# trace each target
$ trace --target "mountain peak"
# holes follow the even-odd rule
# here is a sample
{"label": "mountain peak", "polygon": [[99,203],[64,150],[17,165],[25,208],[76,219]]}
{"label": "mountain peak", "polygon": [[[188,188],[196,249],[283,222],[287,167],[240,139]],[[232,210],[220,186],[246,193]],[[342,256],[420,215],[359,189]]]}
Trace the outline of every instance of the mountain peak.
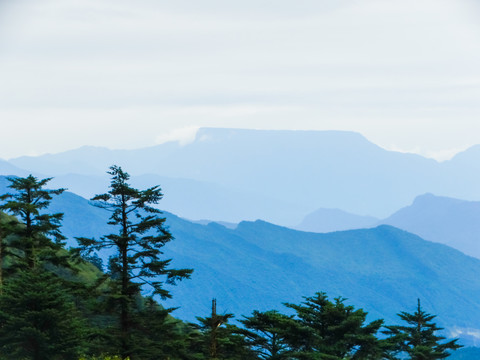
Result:
{"label": "mountain peak", "polygon": [[477,144],[470,147],[465,150],[458,153],[449,161],[446,161],[451,163],[462,162],[467,162],[474,161],[480,157],[480,144]]}
{"label": "mountain peak", "polygon": [[435,195],[428,193],[416,197],[412,204],[401,209],[382,222],[405,230],[418,235],[424,239],[445,244],[453,247],[471,256],[480,257],[480,244],[478,240],[480,231],[480,201],[469,201],[453,198]]}
{"label": "mountain peak", "polygon": [[459,204],[463,202],[469,202],[465,200],[462,200],[450,197],[434,195],[433,193],[426,193],[421,195],[420,195],[415,198],[411,206],[419,206],[437,204],[444,204],[448,203],[453,204]]}

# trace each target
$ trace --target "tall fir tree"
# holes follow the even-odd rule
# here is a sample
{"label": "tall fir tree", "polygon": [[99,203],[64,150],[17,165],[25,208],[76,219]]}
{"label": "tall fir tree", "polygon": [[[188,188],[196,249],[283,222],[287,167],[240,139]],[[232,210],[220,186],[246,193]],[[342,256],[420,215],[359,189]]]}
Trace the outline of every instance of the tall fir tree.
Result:
{"label": "tall fir tree", "polygon": [[125,172],[118,166],[112,166],[107,173],[111,176],[110,189],[107,193],[95,196],[92,200],[99,207],[111,212],[109,223],[117,231],[98,239],[78,238],[80,245],[79,252],[86,254],[106,248],[112,248],[116,249],[116,255],[111,258],[109,269],[113,294],[119,305],[119,337],[122,359],[128,358],[135,359],[135,347],[132,341],[133,317],[135,313],[135,298],[140,292],[142,286],[147,285],[153,289],[153,294],[165,298],[171,297],[170,292],[164,287],[165,283],[171,285],[175,285],[177,281],[190,277],[193,270],[189,269],[173,269],[169,267],[172,259],[162,259],[162,247],[172,240],[172,236],[165,226],[165,218],[159,216],[162,212],[154,207],[162,199],[163,195],[159,186],[155,186],[144,190],[138,190],[129,185],[129,174]]}
{"label": "tall fir tree", "polygon": [[11,177],[7,178],[10,182],[9,188],[15,191],[0,197],[4,202],[0,207],[0,209],[17,217],[22,226],[17,227],[16,233],[17,237],[10,245],[23,253],[23,261],[17,263],[18,265],[32,269],[39,265],[40,263],[49,262],[57,265],[61,264],[66,265],[66,257],[59,256],[58,252],[63,246],[62,242],[65,238],[61,233],[60,229],[63,216],[61,213],[50,214],[42,212],[49,206],[52,199],[52,195],[59,195],[65,191],[65,189],[44,189],[51,178],[42,179],[40,180],[30,174],[27,178],[21,178]]}
{"label": "tall fir tree", "polygon": [[395,353],[406,354],[408,359],[415,360],[428,360],[443,359],[449,357],[451,352],[463,346],[457,344],[458,339],[456,339],[441,343],[446,338],[437,334],[443,328],[439,328],[432,320],[437,316],[426,313],[421,307],[420,299],[417,299],[417,310],[413,314],[406,312],[402,312],[397,315],[408,325],[387,326],[387,331],[383,332],[390,337],[389,341],[396,345],[395,350],[391,352],[391,358],[395,358]]}

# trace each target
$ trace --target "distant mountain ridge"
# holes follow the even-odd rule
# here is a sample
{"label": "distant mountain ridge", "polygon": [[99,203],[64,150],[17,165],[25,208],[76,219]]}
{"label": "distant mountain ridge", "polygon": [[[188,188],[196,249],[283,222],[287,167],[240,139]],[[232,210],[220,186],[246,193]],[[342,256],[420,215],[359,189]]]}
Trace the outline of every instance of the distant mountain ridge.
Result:
{"label": "distant mountain ridge", "polygon": [[[358,133],[337,131],[281,131],[202,128],[198,132],[195,141],[186,145],[173,142],[137,150],[109,150],[102,148],[86,147],[62,153],[37,157],[23,157],[10,160],[11,165],[56,177],[70,173],[89,175],[102,175],[111,164],[121,165],[133,175],[154,174],[166,177],[189,179],[217,184],[233,191],[245,192],[291,203],[306,210],[302,216],[320,207],[329,208],[339,208],[350,212],[386,216],[398,208],[405,205],[418,194],[429,191],[436,192],[437,188],[428,179],[437,175],[440,166],[436,161],[416,155],[387,151],[370,142]],[[280,213],[286,209],[272,206],[271,212]],[[276,216],[262,216],[266,219],[274,220]],[[411,174],[429,174],[420,177]],[[230,221],[240,221],[241,219],[224,219]],[[254,209],[259,204],[251,204]],[[291,226],[299,222],[292,221]]]}
{"label": "distant mountain ridge", "polygon": [[6,161],[0,159],[0,174],[3,175],[11,175],[24,176],[29,173],[28,172],[28,171],[21,169]]}
{"label": "distant mountain ridge", "polygon": [[473,147],[457,155],[451,160],[440,163],[417,155],[388,151],[370,142],[358,133],[338,131],[278,131],[204,128],[199,130],[194,141],[183,145],[173,142],[136,150],[110,150],[98,147],[86,147],[57,154],[13,159],[8,163],[19,171],[55,176],[55,186],[65,186],[87,198],[103,190],[106,177],[105,172],[111,164],[118,164],[133,175],[132,179],[165,186],[168,209],[186,218],[233,222],[259,218],[275,223],[292,227],[297,226],[306,215],[320,208],[339,209],[352,214],[366,214],[378,218],[385,218],[400,208],[409,205],[416,196],[428,192],[446,196],[474,200],[480,200],[480,147]]}
{"label": "distant mountain ridge", "polygon": [[317,209],[317,210],[309,214],[297,226],[293,227],[298,230],[310,232],[328,232],[366,228],[373,227],[381,220],[371,216],[363,216],[349,213],[339,209]]}
{"label": "distant mountain ridge", "polygon": [[480,201],[469,201],[435,195],[428,193],[415,198],[412,204],[400,209],[388,217],[382,220],[348,213],[335,209],[320,209],[310,214],[295,228],[302,231],[323,232],[375,227],[382,224],[390,225],[417,235],[427,240],[448,245],[466,254],[480,259]]}
{"label": "distant mountain ridge", "polygon": [[453,247],[469,255],[480,258],[480,201],[468,201],[445,197],[437,196],[430,194],[425,194],[416,198],[412,204],[399,210],[386,219],[380,221],[379,223],[391,225],[416,234],[427,240],[442,243]]}

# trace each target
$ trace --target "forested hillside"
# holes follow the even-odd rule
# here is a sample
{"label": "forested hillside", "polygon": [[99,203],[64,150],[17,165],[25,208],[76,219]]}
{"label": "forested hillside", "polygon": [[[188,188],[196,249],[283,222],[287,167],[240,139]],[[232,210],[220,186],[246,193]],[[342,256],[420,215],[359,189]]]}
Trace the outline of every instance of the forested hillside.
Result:
{"label": "forested hillside", "polygon": [[[2,266],[5,282],[0,299],[1,308],[0,355],[10,359],[37,359],[36,352],[61,359],[105,353],[131,359],[188,358],[212,358],[237,359],[276,358],[269,347],[259,339],[259,321],[274,322],[286,359],[314,358],[322,353],[336,359],[367,354],[380,359],[410,352],[403,344],[407,330],[393,325],[409,318],[399,319],[396,314],[405,310],[427,327],[433,319],[428,313],[439,314],[435,322],[447,328],[443,335],[450,337],[454,334],[473,344],[477,339],[467,337],[479,321],[480,282],[476,276],[480,270],[480,262],[443,245],[431,243],[409,233],[387,226],[371,229],[321,234],[301,232],[260,221],[241,223],[234,229],[216,223],[196,224],[168,213],[160,214],[156,206],[162,196],[158,187],[138,191],[128,185],[129,176],[117,167],[111,167],[112,180],[108,192],[89,201],[62,189],[44,190],[50,179],[39,180],[34,177],[1,179],[2,203],[2,210],[17,217],[2,215]],[[348,336],[350,343],[339,346],[321,339],[334,333],[315,333],[306,314],[317,308],[324,329],[342,327],[354,319],[358,330],[345,327],[333,342]],[[16,330],[34,320],[21,314],[32,299],[38,306],[31,310],[39,317],[54,316],[50,325],[42,328],[31,322],[32,331]],[[458,347],[454,342],[444,342],[444,346],[432,351],[443,352]],[[335,320],[330,319],[329,311],[335,311],[340,317]],[[192,325],[174,320],[170,314],[182,320],[197,323]],[[356,338],[350,331],[364,332],[363,337]],[[62,240],[67,241],[70,252],[63,248]],[[438,337],[432,344],[442,342]]]}

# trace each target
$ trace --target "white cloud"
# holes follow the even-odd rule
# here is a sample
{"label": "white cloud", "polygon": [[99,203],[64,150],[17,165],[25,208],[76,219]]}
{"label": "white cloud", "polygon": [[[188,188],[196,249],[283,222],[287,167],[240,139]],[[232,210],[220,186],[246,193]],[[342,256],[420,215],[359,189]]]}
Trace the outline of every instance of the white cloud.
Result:
{"label": "white cloud", "polygon": [[189,144],[195,141],[196,136],[199,129],[199,127],[187,127],[183,128],[178,128],[168,132],[162,134],[156,137],[156,144],[161,144],[169,142],[178,142],[182,146]]}
{"label": "white cloud", "polygon": [[[393,144],[404,149],[421,149],[423,154],[446,152],[480,142],[480,125],[476,125],[480,114],[480,27],[477,22],[478,6],[472,0],[411,0],[401,1],[367,0],[362,1],[266,0],[227,2],[220,0],[137,1],[115,0],[17,0],[0,8],[0,121],[5,128],[16,122],[24,128],[47,132],[34,122],[42,121],[57,130],[58,139],[41,134],[50,141],[41,141],[38,133],[24,136],[24,143],[9,136],[0,144],[0,157],[16,155],[29,151],[39,153],[87,144],[126,147],[155,144],[157,135],[180,129],[207,126],[267,128],[340,129],[359,131],[384,147]],[[132,131],[131,123],[153,128],[155,132]],[[83,130],[89,119],[95,119],[90,131]]]}

